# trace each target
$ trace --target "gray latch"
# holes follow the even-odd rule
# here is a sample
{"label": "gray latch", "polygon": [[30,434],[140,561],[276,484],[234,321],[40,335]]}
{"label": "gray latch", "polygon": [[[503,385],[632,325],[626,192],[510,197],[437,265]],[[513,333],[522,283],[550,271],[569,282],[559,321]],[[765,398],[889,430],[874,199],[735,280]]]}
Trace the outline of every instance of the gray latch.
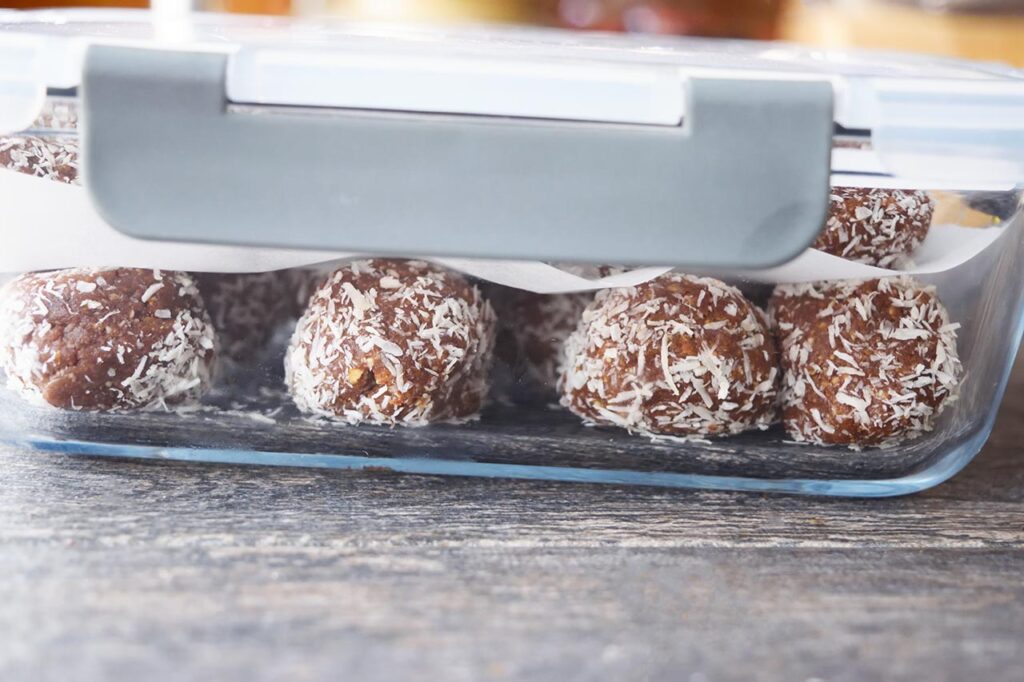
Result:
{"label": "gray latch", "polygon": [[690,79],[685,124],[681,127],[641,126],[333,109],[323,116],[292,109],[270,114],[230,111],[225,95],[226,55],[102,46],[88,49],[83,83],[84,177],[97,209],[115,228],[139,238],[383,253],[641,264],[741,267],[772,266],[791,259],[813,241],[823,222],[828,202],[833,90],[828,82]]}

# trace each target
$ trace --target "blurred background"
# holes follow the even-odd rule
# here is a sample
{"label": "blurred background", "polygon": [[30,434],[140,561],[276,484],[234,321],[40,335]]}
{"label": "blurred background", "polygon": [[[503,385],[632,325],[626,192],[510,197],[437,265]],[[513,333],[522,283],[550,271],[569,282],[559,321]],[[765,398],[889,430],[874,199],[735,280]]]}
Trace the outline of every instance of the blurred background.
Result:
{"label": "blurred background", "polygon": [[[781,39],[828,47],[866,47],[913,51],[1006,62],[1024,67],[1024,0],[194,0],[195,7],[202,9],[265,14],[329,15],[372,20],[507,22],[569,27],[585,30],[607,30],[758,39]],[[0,7],[108,6],[145,7],[149,3],[141,0],[0,0]]]}

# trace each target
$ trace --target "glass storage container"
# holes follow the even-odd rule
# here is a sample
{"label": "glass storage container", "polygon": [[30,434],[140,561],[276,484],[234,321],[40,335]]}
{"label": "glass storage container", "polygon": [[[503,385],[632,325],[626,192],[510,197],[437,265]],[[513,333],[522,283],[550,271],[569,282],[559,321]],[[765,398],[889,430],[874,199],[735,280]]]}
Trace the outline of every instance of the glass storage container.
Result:
{"label": "glass storage container", "polygon": [[[916,492],[950,478],[978,452],[989,435],[1021,335],[1021,185],[1024,180],[1024,78],[1009,67],[903,55],[809,50],[783,44],[569,33],[556,30],[384,26],[214,15],[165,16],[133,11],[0,12],[0,202],[5,230],[0,269],[14,279],[0,296],[1,440],[40,451],[201,461],[838,495],[879,496]],[[836,381],[805,415],[803,433],[779,424],[777,403],[795,404],[808,389],[783,311],[762,315],[776,285],[825,302],[794,323],[804,336],[832,324],[848,302],[863,336],[890,344],[875,352],[829,336],[834,353],[813,367],[813,380]],[[876,230],[923,230],[901,254],[857,263],[856,221]],[[121,347],[119,315],[160,332],[163,356]],[[332,366],[333,392],[324,400],[316,363],[351,341],[372,362]],[[675,312],[640,314],[650,300],[672,300],[690,287],[699,324]],[[891,437],[818,444],[857,426],[889,428]],[[888,370],[907,388],[905,396],[863,388]],[[686,429],[663,429],[668,412],[687,402]],[[740,430],[734,393],[761,412]],[[824,229],[841,241],[838,256],[813,247]],[[432,382],[433,396],[401,407],[417,382]],[[384,323],[364,339],[351,330],[377,314]],[[410,309],[420,329],[394,345]],[[912,391],[936,399],[911,419]],[[433,343],[445,366],[415,364]],[[316,326],[344,307],[348,326]],[[878,280],[858,301],[849,283]],[[182,330],[176,307],[190,308],[196,319]],[[906,349],[928,337],[924,360]],[[172,344],[188,336],[191,356]],[[621,339],[640,337],[639,355]]]}

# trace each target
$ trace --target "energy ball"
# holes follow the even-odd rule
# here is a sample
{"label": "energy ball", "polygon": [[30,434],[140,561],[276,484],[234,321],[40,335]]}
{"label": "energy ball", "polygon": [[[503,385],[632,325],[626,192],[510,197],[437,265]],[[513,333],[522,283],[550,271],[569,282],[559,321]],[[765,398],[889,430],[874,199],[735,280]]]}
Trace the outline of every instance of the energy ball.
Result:
{"label": "energy ball", "polygon": [[18,276],[0,289],[0,366],[6,374],[6,386],[30,401],[74,410],[102,410],[165,407],[197,400],[208,389],[215,356],[215,333],[192,277],[181,272],[135,269],[71,269]]}
{"label": "energy ball", "polygon": [[33,130],[48,130],[70,132],[78,130],[79,124],[78,100],[73,97],[61,97],[47,97],[39,114],[31,126]]}
{"label": "energy ball", "polygon": [[539,294],[518,290],[507,290],[489,297],[498,313],[500,358],[511,366],[516,385],[509,390],[526,393],[524,397],[555,396],[564,342],[577,326],[584,310],[594,297],[594,292],[558,294]]}
{"label": "energy ball", "polygon": [[37,130],[45,130],[48,134],[23,134],[0,137],[0,168],[11,170],[69,184],[79,184],[80,145],[78,135],[73,133],[78,129],[78,109],[75,100],[63,98],[47,98],[39,115],[30,128]]}
{"label": "energy ball", "polygon": [[68,184],[79,184],[79,147],[76,136],[10,136],[0,138],[0,168],[6,169]]}
{"label": "energy ball", "polygon": [[[584,310],[595,297],[595,291],[572,293],[541,294],[492,284],[483,290],[493,304],[498,315],[499,343],[506,342],[505,359],[513,363],[517,382],[516,389],[526,389],[527,396],[535,398],[541,395],[548,397],[556,395],[564,342],[576,328]],[[619,273],[622,267],[606,265],[556,264],[560,269],[591,279]]]}
{"label": "energy ball", "polygon": [[769,307],[779,337],[783,375],[781,398],[783,424],[792,439],[803,442],[855,446],[886,446],[919,436],[933,427],[934,420],[957,395],[961,366],[957,354],[956,329],[933,289],[905,276],[862,281],[784,285],[777,287]]}
{"label": "energy ball", "polygon": [[218,335],[221,356],[232,362],[242,364],[255,360],[266,348],[280,326],[296,320],[304,311],[313,291],[326,275],[313,270],[290,269],[256,273],[195,273],[195,278]]}
{"label": "energy ball", "polygon": [[521,353],[526,380],[533,385],[554,392],[557,381],[564,343],[577,326],[585,309],[596,296],[591,292],[547,295],[531,294],[519,296],[514,304],[516,323],[511,330]]}
{"label": "energy ball", "polygon": [[376,259],[351,262],[335,271],[313,296],[294,333],[285,360],[286,382],[297,406],[304,412],[343,419],[351,424],[365,423],[416,426],[442,421],[464,421],[477,416],[488,390],[488,374],[494,343],[496,321],[491,305],[461,276],[423,262]]}
{"label": "energy ball", "polygon": [[561,403],[591,424],[620,426],[638,433],[686,437],[735,434],[750,429],[767,429],[773,421],[778,380],[778,354],[763,313],[740,294],[738,290],[715,279],[672,273],[638,286],[600,291],[583,313],[579,326],[566,341]]}
{"label": "energy ball", "polygon": [[829,213],[825,227],[812,247],[835,256],[880,267],[893,267],[907,259],[925,238],[929,230],[935,206],[928,194],[922,191],[906,190],[837,187],[832,190]]}

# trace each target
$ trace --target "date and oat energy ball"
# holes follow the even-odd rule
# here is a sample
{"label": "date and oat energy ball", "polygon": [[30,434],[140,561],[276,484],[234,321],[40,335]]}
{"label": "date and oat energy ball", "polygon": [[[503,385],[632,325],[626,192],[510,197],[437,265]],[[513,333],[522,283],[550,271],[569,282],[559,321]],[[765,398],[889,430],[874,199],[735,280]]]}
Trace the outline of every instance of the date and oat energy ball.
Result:
{"label": "date and oat energy ball", "polygon": [[508,309],[510,315],[509,329],[516,346],[523,371],[523,380],[533,387],[554,394],[559,374],[559,366],[565,341],[576,328],[585,309],[594,298],[594,293],[536,294],[528,292],[517,292]]}
{"label": "date and oat energy ball", "polygon": [[576,328],[584,310],[594,298],[594,292],[541,294],[485,283],[482,287],[485,296],[492,304],[498,317],[498,335],[495,353],[497,361],[496,374],[491,380],[500,397],[529,402],[541,399],[550,399],[557,395],[557,386],[564,342]]}
{"label": "date and oat energy ball", "polygon": [[863,281],[781,285],[775,289],[769,308],[779,339],[783,372],[781,399],[783,423],[790,437],[797,441],[858,447],[892,445],[930,430],[937,415],[956,398],[961,368],[957,353],[956,331],[960,325],[952,324],[933,287],[925,286],[907,276]]}
{"label": "date and oat energy ball", "polygon": [[[558,394],[557,386],[565,341],[578,325],[583,312],[595,297],[595,291],[543,294],[497,285],[485,285],[483,291],[494,306],[498,319],[498,357],[510,366],[520,397],[532,399],[553,397]],[[558,263],[560,269],[587,278],[605,277],[623,271],[620,266]]]}
{"label": "date and oat energy ball", "polygon": [[762,312],[742,296],[738,290],[715,279],[672,273],[635,287],[602,290],[584,312],[579,325],[566,342],[561,403],[588,422],[599,425],[614,425],[645,434],[676,436],[716,436],[768,428],[774,419],[778,377],[776,346]]}
{"label": "date and oat energy ball", "polygon": [[0,170],[10,170],[49,180],[70,184],[79,184],[80,147],[78,135],[73,133],[78,127],[78,109],[72,100],[61,99],[47,99],[32,128],[49,132],[40,134],[19,134],[0,136]]}
{"label": "date and oat energy ball", "polygon": [[76,136],[41,136],[33,135],[17,136],[0,137],[0,169],[12,170],[37,177],[69,184],[79,184],[79,147]]}
{"label": "date and oat energy ball", "polygon": [[924,239],[929,231],[934,211],[934,203],[926,192],[913,190],[837,187],[832,190],[829,213],[825,227],[812,247],[830,254],[850,260],[881,267],[897,266],[911,255]]}
{"label": "date and oat energy ball", "polygon": [[74,269],[22,275],[8,282],[0,292],[0,367],[5,373],[7,387],[31,401],[74,410],[102,410],[164,407],[196,401],[208,389],[215,356],[215,334],[193,279],[183,272],[118,268],[114,269]]}
{"label": "date and oat energy ball", "polygon": [[246,364],[258,359],[280,327],[299,318],[304,311],[311,295],[326,275],[314,270],[297,268],[292,269],[253,273],[195,273],[194,276],[217,333],[221,358],[231,363]]}
{"label": "date and oat energy ball", "polygon": [[490,305],[464,277],[420,261],[374,259],[351,262],[335,271],[314,294],[293,335],[285,360],[286,383],[297,406],[304,412],[339,418],[351,424],[367,423],[416,426],[443,421],[464,421],[477,416],[488,390],[488,375],[495,338],[495,317]]}

